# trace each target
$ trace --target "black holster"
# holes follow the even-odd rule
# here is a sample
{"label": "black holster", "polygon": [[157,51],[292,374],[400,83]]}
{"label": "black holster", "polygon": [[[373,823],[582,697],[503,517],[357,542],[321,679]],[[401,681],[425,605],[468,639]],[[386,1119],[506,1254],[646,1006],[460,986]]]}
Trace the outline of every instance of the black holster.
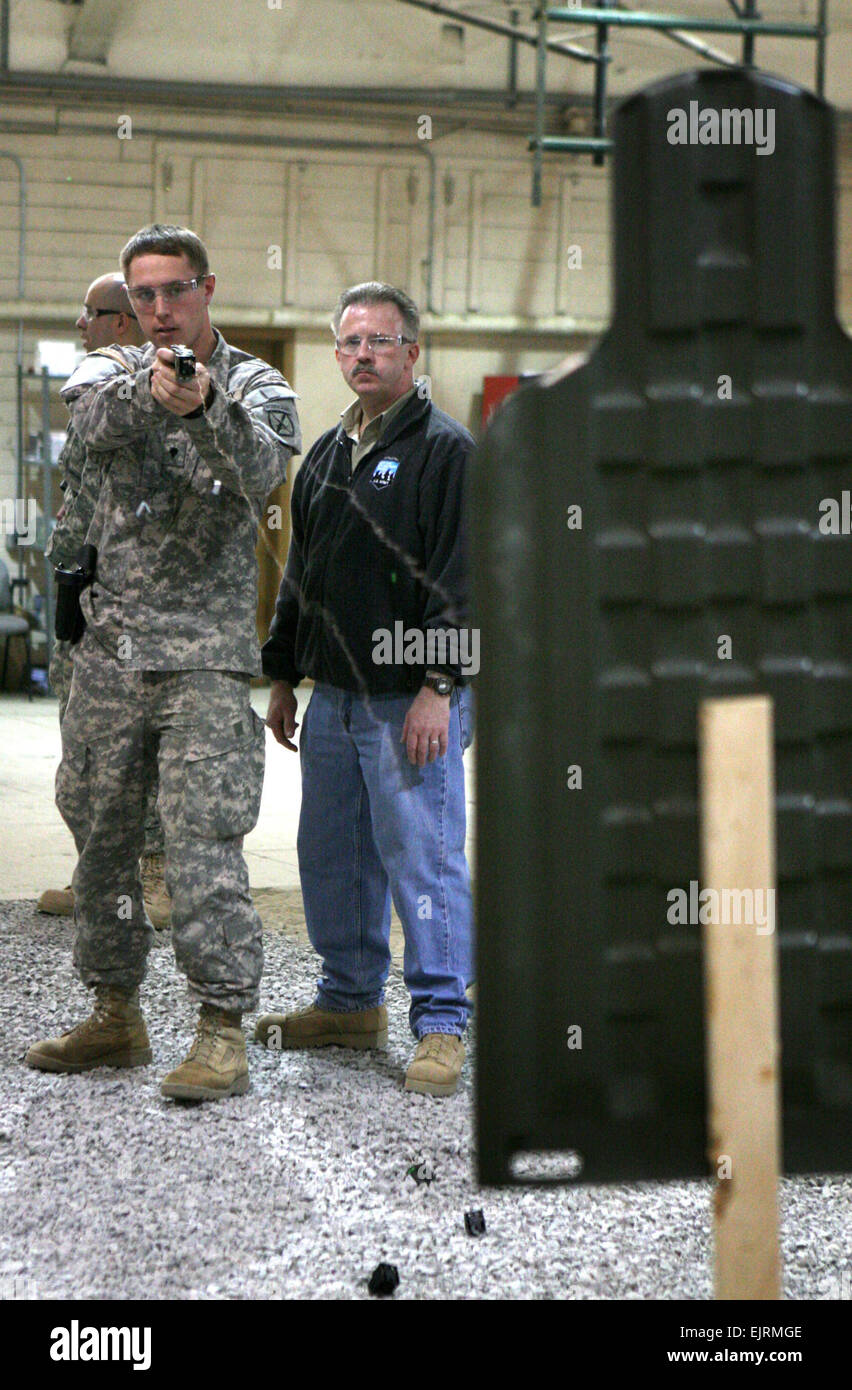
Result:
{"label": "black holster", "polygon": [[80,596],[83,590],[92,583],[96,575],[97,547],[88,544],[81,547],[74,567],[70,569],[61,564],[54,569],[57,586],[55,633],[57,639],[77,643],[82,636],[86,626],[80,603]]}

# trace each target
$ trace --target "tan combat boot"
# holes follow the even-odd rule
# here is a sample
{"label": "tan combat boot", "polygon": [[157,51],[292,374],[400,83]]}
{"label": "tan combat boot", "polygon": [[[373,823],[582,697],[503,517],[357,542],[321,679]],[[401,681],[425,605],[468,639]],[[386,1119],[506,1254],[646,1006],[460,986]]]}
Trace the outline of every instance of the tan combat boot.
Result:
{"label": "tan combat boot", "polygon": [[73,890],[70,885],[61,890],[44,890],[37,903],[37,911],[50,915],[73,916],[75,903]]}
{"label": "tan combat boot", "polygon": [[165,1077],[161,1085],[162,1095],[185,1100],[214,1100],[248,1092],[250,1085],[247,1062],[245,1039],[240,1026],[241,1014],[223,1011],[205,1003],[201,1008],[196,1035],[187,1057],[181,1065]]}
{"label": "tan combat boot", "polygon": [[170,927],[171,899],[165,887],[165,856],[161,854],[142,855],[140,865],[143,894],[145,908],[153,927],[158,931]]}
{"label": "tan combat boot", "polygon": [[138,988],[131,991],[106,985],[96,985],[96,1000],[91,1017],[60,1037],[35,1043],[26,1054],[25,1061],[28,1066],[51,1072],[73,1073],[86,1071],[100,1067],[134,1067],[146,1065],[153,1059],[146,1027],[139,1005]]}
{"label": "tan combat boot", "polygon": [[452,1034],[425,1034],[419,1041],[414,1058],[406,1073],[405,1090],[437,1096],[450,1096],[456,1091],[465,1053],[465,1047],[460,1037]]}
{"label": "tan combat boot", "polygon": [[383,1004],[367,1010],[348,1012],[324,1011],[312,1005],[290,1014],[268,1014],[260,1018],[256,1025],[254,1038],[272,1050],[284,1050],[317,1047],[332,1045],[358,1049],[386,1047],[388,1036],[387,1009]]}

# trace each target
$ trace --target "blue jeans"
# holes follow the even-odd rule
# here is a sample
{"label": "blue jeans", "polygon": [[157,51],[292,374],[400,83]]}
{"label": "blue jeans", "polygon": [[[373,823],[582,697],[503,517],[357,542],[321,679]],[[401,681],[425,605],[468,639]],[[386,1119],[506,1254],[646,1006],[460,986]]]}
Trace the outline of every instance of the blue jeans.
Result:
{"label": "blue jeans", "polygon": [[466,815],[463,753],[472,738],[472,695],[469,687],[452,692],[447,754],[420,768],[410,764],[400,737],[413,695],[364,698],[329,685],[316,684],[301,728],[302,803],[298,836],[299,865],[309,938],[324,963],[315,1003],[321,1008],[341,1012],[368,1009],[382,1002],[391,959],[389,947],[391,895],[401,921],[405,940],[403,973],[411,999],[409,1021],[413,1033],[463,1033],[473,1009],[464,992],[472,977],[472,911],[469,872],[465,854]]}

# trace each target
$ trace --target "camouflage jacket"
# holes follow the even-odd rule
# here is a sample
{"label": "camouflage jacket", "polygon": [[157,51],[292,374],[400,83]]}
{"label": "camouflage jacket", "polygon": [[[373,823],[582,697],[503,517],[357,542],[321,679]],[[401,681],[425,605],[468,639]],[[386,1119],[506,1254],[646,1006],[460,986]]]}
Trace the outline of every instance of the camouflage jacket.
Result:
{"label": "camouflage jacket", "polygon": [[70,525],[70,514],[80,490],[86,457],[85,445],[70,424],[58,462],[63,474],[61,482],[64,498],[65,516],[57,522],[45,549],[45,554],[51,557],[54,564],[72,565],[91,521],[91,511],[86,515],[82,507],[74,525]]}
{"label": "camouflage jacket", "polygon": [[294,393],[283,377],[266,363],[226,344],[218,330],[216,347],[207,366],[215,392],[209,408],[196,418],[174,416],[151,397],[150,380],[155,347],[110,347],[88,355],[61,389],[73,427],[85,445],[86,461],[73,512],[93,517],[83,538],[98,549],[96,580],[81,599],[87,625],[106,648],[135,670],[224,669],[257,674],[261,671],[256,630],[257,570],[255,550],[265,498],[286,478],[287,461],[301,447]]}

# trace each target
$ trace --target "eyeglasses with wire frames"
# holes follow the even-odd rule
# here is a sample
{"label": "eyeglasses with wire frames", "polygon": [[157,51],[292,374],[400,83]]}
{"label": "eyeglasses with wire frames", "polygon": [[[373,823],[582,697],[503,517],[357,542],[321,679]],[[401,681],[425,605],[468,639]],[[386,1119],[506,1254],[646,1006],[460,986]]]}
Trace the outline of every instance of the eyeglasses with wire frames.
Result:
{"label": "eyeglasses with wire frames", "polygon": [[127,294],[133,303],[147,307],[153,306],[158,296],[162,296],[167,302],[174,302],[180,299],[185,295],[199,287],[209,277],[205,274],[190,279],[175,281],[159,286],[127,286]]}
{"label": "eyeglasses with wire frames", "polygon": [[362,343],[366,342],[367,347],[370,352],[379,355],[387,353],[404,344],[410,344],[416,341],[401,334],[395,335],[374,334],[366,337],[352,334],[341,340],[335,337],[335,342],[338,352],[343,356],[350,357],[358,354]]}

